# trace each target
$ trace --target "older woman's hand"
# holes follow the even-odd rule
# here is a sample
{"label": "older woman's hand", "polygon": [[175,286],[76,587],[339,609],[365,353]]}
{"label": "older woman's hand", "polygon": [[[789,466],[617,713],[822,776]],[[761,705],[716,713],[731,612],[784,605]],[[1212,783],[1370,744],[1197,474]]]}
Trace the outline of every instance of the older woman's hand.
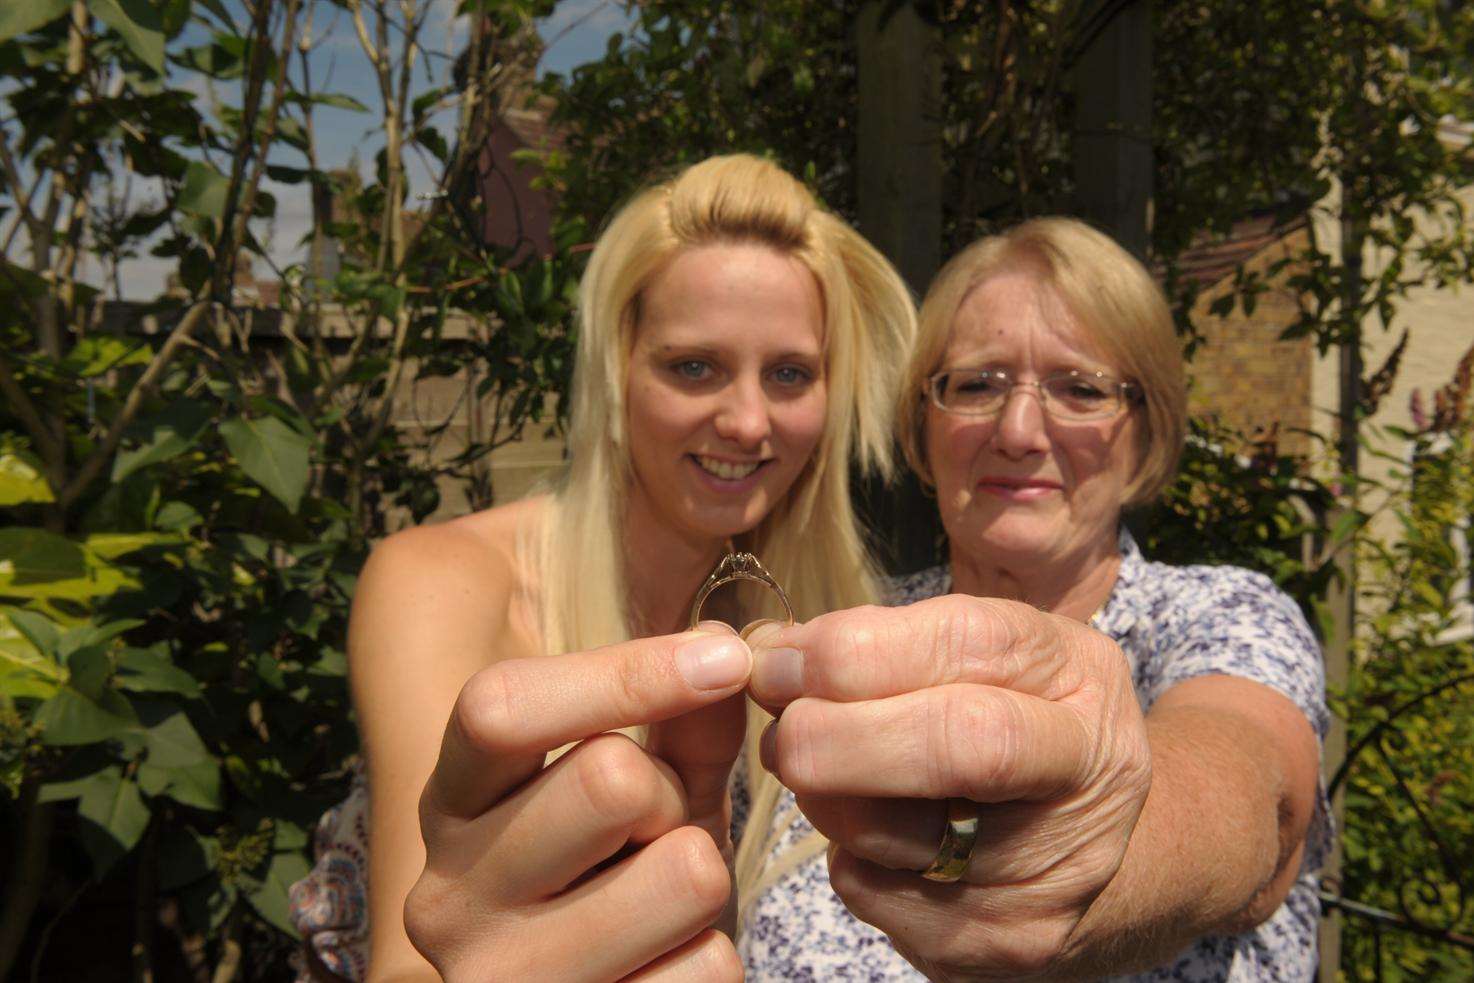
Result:
{"label": "older woman's hand", "polygon": [[[729,938],[710,928],[731,900],[728,775],[743,741],[749,653],[742,640],[724,629],[633,641],[588,652],[502,661],[476,674],[463,687],[447,727],[438,761],[420,801],[420,816],[427,856],[425,869],[405,903],[405,923],[412,942],[447,980],[740,980],[741,967]],[[609,730],[652,723],[644,746]],[[545,754],[574,740],[580,743],[545,768]]]}
{"label": "older woman's hand", "polygon": [[[1012,602],[953,595],[898,608],[863,608],[832,613],[791,629],[768,625],[751,635],[755,664],[750,690],[755,699],[780,715],[763,738],[763,761],[792,792],[814,826],[831,840],[830,878],[837,895],[855,915],[887,932],[900,952],[935,980],[978,980],[1041,976],[1068,965],[1082,918],[1119,868],[1152,780],[1148,740],[1126,659],[1112,639],[1073,621]],[[977,802],[981,820],[970,863],[957,883],[935,883],[920,876],[938,855],[949,797]]]}

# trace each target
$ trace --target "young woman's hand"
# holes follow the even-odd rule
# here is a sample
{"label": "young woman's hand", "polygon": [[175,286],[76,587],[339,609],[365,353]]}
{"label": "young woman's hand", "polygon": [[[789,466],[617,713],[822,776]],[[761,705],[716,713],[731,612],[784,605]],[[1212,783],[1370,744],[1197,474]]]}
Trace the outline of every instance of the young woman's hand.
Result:
{"label": "young woman's hand", "polygon": [[[447,980],[739,980],[743,973],[730,939],[715,928],[732,897],[728,775],[741,748],[745,723],[744,690],[751,670],[751,652],[729,628],[704,625],[701,631],[639,640],[581,653],[499,662],[470,678],[456,701],[433,773],[420,800],[427,864],[405,904],[405,924],[412,942]],[[645,746],[611,730],[650,725]],[[545,767],[546,754],[572,742],[577,746]]]}

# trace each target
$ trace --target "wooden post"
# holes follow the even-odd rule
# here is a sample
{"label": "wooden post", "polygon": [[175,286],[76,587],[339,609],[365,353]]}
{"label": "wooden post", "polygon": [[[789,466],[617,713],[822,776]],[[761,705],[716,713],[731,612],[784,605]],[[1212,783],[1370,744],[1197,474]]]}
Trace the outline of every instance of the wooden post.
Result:
{"label": "wooden post", "polygon": [[[856,25],[858,79],[857,166],[858,225],[861,231],[894,265],[919,300],[941,263],[943,170],[940,124],[942,49],[936,26],[924,22],[911,4],[902,4],[884,18],[882,0],[868,0],[861,9]],[[939,562],[940,527],[935,505],[908,471],[890,488],[872,482],[855,489],[861,511],[886,568],[893,572],[910,572]]]}
{"label": "wooden post", "polygon": [[1152,199],[1151,100],[1152,33],[1150,0],[1097,0],[1085,17],[1085,48],[1076,67],[1077,118],[1074,139],[1074,167],[1079,215],[1110,235],[1138,258],[1146,260],[1149,242],[1149,213]]}
{"label": "wooden post", "polygon": [[940,264],[942,217],[942,171],[940,127],[941,51],[936,28],[922,20],[910,4],[901,5],[883,19],[884,2],[869,0],[860,11],[856,29],[858,74],[857,189],[859,228],[896,266],[910,287],[920,297]]}

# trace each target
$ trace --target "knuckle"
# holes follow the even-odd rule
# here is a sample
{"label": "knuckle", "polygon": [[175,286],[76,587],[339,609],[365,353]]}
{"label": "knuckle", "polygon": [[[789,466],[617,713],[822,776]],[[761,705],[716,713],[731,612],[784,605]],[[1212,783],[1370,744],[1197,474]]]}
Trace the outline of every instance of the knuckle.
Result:
{"label": "knuckle", "polygon": [[729,899],[731,888],[730,872],[714,840],[701,829],[687,826],[667,834],[673,853],[673,862],[668,872],[670,886],[673,892],[690,903],[694,912],[704,921],[708,921],[721,911]]}
{"label": "knuckle", "polygon": [[1075,919],[1057,916],[1037,919],[1031,924],[1031,931],[1001,933],[997,936],[996,951],[999,966],[1013,975],[1029,978],[1047,975],[1062,958],[1075,925]]}
{"label": "knuckle", "polygon": [[938,787],[949,793],[987,801],[989,793],[1012,775],[1018,764],[1022,740],[1022,724],[1017,704],[1010,699],[985,699],[973,687],[949,687],[941,691],[941,699],[935,702],[931,725],[925,729],[934,744],[927,750],[927,759],[936,771],[933,777]]}
{"label": "knuckle", "polygon": [[575,781],[593,815],[605,818],[619,825],[632,823],[648,814],[656,805],[658,792],[655,770],[648,757],[633,741],[619,734],[607,734],[588,740],[579,748],[573,764]]}
{"label": "knuckle", "polygon": [[709,929],[703,936],[694,954],[696,978],[715,983],[736,983],[744,978],[743,964],[731,940],[721,932]]}
{"label": "knuckle", "polygon": [[473,747],[496,750],[514,746],[523,731],[518,701],[513,697],[513,689],[508,680],[506,663],[500,663],[478,671],[468,679],[458,696],[452,712],[453,725],[465,741]]}
{"label": "knuckle", "polygon": [[662,689],[662,667],[667,664],[659,659],[651,658],[649,651],[642,649],[639,656],[621,660],[609,681],[609,699],[619,710],[621,716],[636,719],[644,714],[654,698]]}
{"label": "knuckle", "polygon": [[406,932],[413,945],[422,953],[429,953],[436,950],[446,923],[442,914],[449,899],[445,897],[446,891],[435,889],[423,875],[410,889],[403,906],[403,920]]}
{"label": "knuckle", "polygon": [[817,757],[820,749],[828,746],[825,735],[825,711],[823,703],[809,698],[801,698],[788,706],[778,720],[775,747],[777,771],[786,787],[796,794],[818,793],[822,790],[816,784],[821,770]]}

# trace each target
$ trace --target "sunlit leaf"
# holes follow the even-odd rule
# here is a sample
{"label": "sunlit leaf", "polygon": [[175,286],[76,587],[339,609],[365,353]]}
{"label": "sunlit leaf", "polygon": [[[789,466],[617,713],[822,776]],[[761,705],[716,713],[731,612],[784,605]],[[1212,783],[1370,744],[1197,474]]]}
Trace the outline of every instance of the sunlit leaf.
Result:
{"label": "sunlit leaf", "polygon": [[0,507],[34,502],[39,503],[54,501],[54,495],[42,474],[39,460],[29,453],[15,450],[0,451]]}
{"label": "sunlit leaf", "polygon": [[79,545],[63,537],[41,529],[12,527],[0,530],[0,593],[12,586],[23,586],[85,577],[86,569],[85,553]]}

